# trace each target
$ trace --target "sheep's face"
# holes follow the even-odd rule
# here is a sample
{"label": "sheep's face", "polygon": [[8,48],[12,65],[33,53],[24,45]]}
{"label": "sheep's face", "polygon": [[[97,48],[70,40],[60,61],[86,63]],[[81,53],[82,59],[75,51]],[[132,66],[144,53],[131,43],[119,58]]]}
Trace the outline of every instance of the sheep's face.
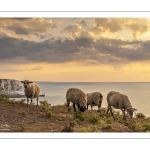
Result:
{"label": "sheep's face", "polygon": [[126,109],[128,114],[129,114],[130,118],[134,117],[133,116],[133,112],[137,110],[138,109],[132,108],[128,108]]}
{"label": "sheep's face", "polygon": [[86,107],[82,106],[80,108],[81,113],[82,111],[83,113],[86,109]]}
{"label": "sheep's face", "polygon": [[33,83],[33,82],[26,80],[25,81],[21,81],[24,85],[25,90],[28,86],[30,84],[28,83]]}

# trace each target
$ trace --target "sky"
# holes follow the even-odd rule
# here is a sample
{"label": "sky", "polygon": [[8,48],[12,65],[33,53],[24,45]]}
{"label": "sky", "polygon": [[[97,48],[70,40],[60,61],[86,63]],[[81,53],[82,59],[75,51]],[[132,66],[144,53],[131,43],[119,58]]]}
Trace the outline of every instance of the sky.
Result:
{"label": "sky", "polygon": [[96,18],[79,18],[68,17],[64,18],[22,18],[16,17],[18,18],[0,18],[0,78],[23,80],[42,81],[65,82],[150,82],[150,18],[136,18],[130,17],[126,18],[116,17],[110,18],[106,17]]}

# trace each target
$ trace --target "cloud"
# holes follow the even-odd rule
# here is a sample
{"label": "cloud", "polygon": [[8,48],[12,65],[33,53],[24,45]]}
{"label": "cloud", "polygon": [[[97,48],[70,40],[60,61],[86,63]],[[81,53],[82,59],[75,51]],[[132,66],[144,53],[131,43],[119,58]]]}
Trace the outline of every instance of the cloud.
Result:
{"label": "cloud", "polygon": [[95,21],[95,27],[99,27],[105,32],[107,29],[109,32],[113,32],[113,33],[118,31],[121,30],[122,30],[123,24],[122,25],[122,21],[119,20],[121,19],[115,18],[111,19],[113,18],[96,18]]}
{"label": "cloud", "polygon": [[145,18],[96,18],[95,21],[95,27],[99,28],[103,30],[105,32],[107,31],[111,33],[115,33],[119,31],[123,30],[123,28],[127,28],[130,29],[133,37],[135,39],[139,36],[144,34],[148,31],[149,31],[150,26],[150,22],[149,19]]}
{"label": "cloud", "polygon": [[99,37],[98,38],[102,36],[103,32],[104,33],[102,29],[97,27],[91,27],[93,28],[89,29],[89,32],[93,33],[95,37]]}
{"label": "cloud", "polygon": [[74,39],[70,38],[62,39],[64,38],[56,38],[52,37],[51,39],[45,40],[41,42],[30,41],[28,40],[10,37],[5,35],[0,38],[0,62],[11,63],[31,63],[33,62],[38,63],[42,62],[51,63],[59,63],[75,61],[80,62],[84,62],[106,64],[116,65],[131,62],[144,61],[150,59],[149,46],[150,48],[150,41],[143,41],[139,40],[127,41],[119,39],[105,39],[107,38],[96,39],[88,32],[82,31],[78,37],[74,37]]}
{"label": "cloud", "polygon": [[77,24],[73,25],[69,25],[63,28],[63,30],[61,30],[61,33],[68,32],[69,33],[74,37],[78,36],[79,34],[82,30],[81,31],[81,26],[80,26]]}
{"label": "cloud", "polygon": [[43,33],[47,31],[48,29],[52,29],[56,28],[56,25],[54,24],[52,24],[52,20],[51,19],[35,18],[21,18],[7,19],[5,18],[0,20],[1,22],[0,24],[2,27],[12,31],[19,35],[27,35],[31,34],[36,35],[39,33]]}
{"label": "cloud", "polygon": [[82,26],[86,26],[87,22],[85,20],[81,20],[83,21],[79,22]]}

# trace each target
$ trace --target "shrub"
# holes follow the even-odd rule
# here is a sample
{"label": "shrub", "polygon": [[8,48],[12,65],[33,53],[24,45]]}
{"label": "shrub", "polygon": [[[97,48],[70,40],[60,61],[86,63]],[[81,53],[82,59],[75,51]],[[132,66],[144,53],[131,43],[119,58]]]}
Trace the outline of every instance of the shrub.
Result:
{"label": "shrub", "polygon": [[137,113],[136,116],[136,118],[143,118],[143,120],[146,116],[142,113]]}
{"label": "shrub", "polygon": [[143,123],[144,131],[150,131],[150,123],[145,123],[144,125]]}
{"label": "shrub", "polygon": [[0,97],[0,101],[6,101],[10,99],[10,96],[6,94],[1,94]]}
{"label": "shrub", "polygon": [[77,130],[79,131],[76,132],[90,132],[89,128],[85,127],[83,127]]}
{"label": "shrub", "polygon": [[43,108],[49,107],[51,105],[49,104],[48,103],[45,99],[44,101],[40,101],[40,106],[41,104]]}
{"label": "shrub", "polygon": [[90,122],[95,123],[99,121],[99,120],[98,116],[90,116],[88,119]]}
{"label": "shrub", "polygon": [[44,101],[40,101],[40,103],[45,111],[45,113],[46,117],[50,118],[50,117],[55,115],[52,113],[50,104],[48,104],[46,100]]}
{"label": "shrub", "polygon": [[54,115],[51,110],[47,109],[46,112],[46,117],[50,118],[50,117]]}
{"label": "shrub", "polygon": [[87,118],[80,112],[75,112],[74,115],[74,119],[78,119],[82,121],[83,121]]}
{"label": "shrub", "polygon": [[108,118],[104,121],[108,124],[111,124],[113,122],[113,118],[112,117],[110,118],[111,117]]}

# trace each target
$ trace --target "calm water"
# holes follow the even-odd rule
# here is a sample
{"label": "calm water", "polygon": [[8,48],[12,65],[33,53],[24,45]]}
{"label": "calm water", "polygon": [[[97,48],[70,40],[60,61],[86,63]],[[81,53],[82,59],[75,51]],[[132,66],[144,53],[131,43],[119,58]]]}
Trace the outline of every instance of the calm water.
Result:
{"label": "calm water", "polygon": [[[41,89],[41,94],[45,92],[46,97],[41,97],[40,96],[39,101],[46,100],[52,105],[63,104],[66,102],[66,92],[69,88],[73,87],[75,88],[79,88],[86,93],[91,92],[100,92],[102,93],[104,98],[103,97],[102,107],[107,108],[106,97],[109,91],[117,91],[126,94],[129,98],[133,107],[138,109],[137,113],[143,113],[147,116],[150,117],[150,83],[137,82],[130,83],[132,82],[112,82],[87,82],[35,82],[38,83],[40,85]],[[33,101],[36,103],[36,100]],[[97,107],[94,108],[97,109]]]}

